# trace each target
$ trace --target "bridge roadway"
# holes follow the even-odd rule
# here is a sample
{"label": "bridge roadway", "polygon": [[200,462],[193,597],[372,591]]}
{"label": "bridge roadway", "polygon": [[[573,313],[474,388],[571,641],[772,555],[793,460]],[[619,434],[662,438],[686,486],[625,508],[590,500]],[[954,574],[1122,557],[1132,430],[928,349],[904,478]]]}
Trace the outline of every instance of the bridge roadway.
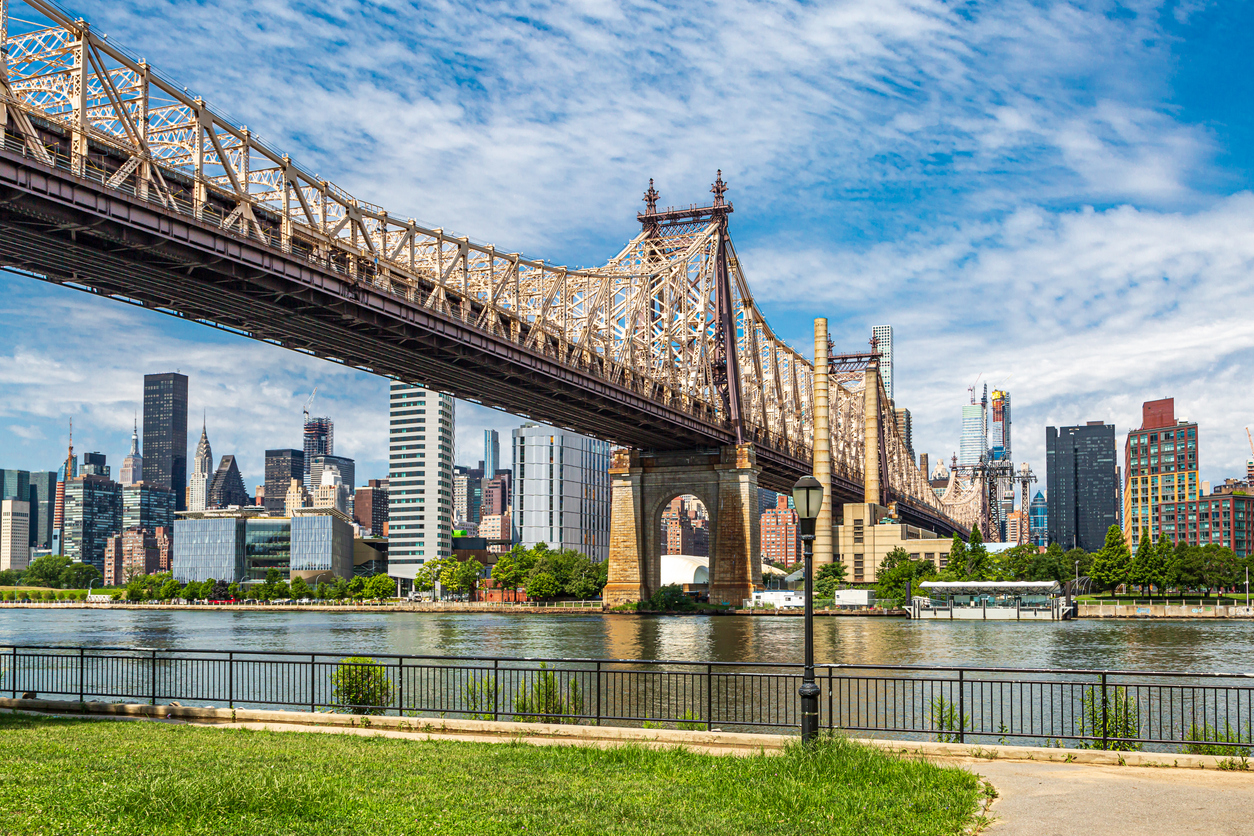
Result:
{"label": "bridge roadway", "polygon": [[[465,399],[627,446],[645,450],[691,450],[735,444],[735,433],[712,415],[704,417],[659,402],[539,351],[532,351],[450,314],[434,310],[308,259],[79,176],[65,168],[41,164],[10,142],[0,146],[0,264],[49,281],[221,328],[377,374],[420,383]],[[762,487],[784,491],[811,468],[809,459],[759,442],[756,446]],[[955,525],[933,509],[900,503],[905,521],[947,534]],[[834,504],[862,501],[862,485],[842,476],[833,476]]]}

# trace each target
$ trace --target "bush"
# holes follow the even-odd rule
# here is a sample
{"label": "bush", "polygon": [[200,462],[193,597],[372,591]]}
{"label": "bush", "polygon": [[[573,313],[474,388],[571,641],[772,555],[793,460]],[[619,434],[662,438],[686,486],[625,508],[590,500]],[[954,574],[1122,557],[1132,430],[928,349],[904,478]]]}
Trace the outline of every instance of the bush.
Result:
{"label": "bush", "polygon": [[382,715],[391,702],[392,684],[384,668],[369,657],[347,657],[337,664],[332,674],[332,696],[334,704],[357,714]]}
{"label": "bush", "polygon": [[[1139,713],[1136,698],[1129,694],[1126,686],[1112,686],[1099,693],[1097,687],[1089,686],[1082,698],[1082,716],[1077,722],[1079,733],[1106,740],[1097,739],[1079,744],[1080,748],[1132,751],[1142,749],[1142,744],[1129,741],[1139,736]],[[1105,701],[1105,724],[1103,728],[1103,701]]]}
{"label": "bush", "polygon": [[694,605],[690,598],[684,594],[681,587],[675,584],[660,587],[641,608],[654,611],[682,611],[694,609]]}
{"label": "bush", "polygon": [[577,718],[584,713],[584,702],[581,688],[576,677],[572,676],[561,682],[556,672],[549,670],[543,661],[534,678],[521,684],[514,700],[514,712],[519,720],[534,722],[565,723],[573,724],[578,722]]}
{"label": "bush", "polygon": [[1222,731],[1208,723],[1190,725],[1185,737],[1188,742],[1183,747],[1184,753],[1246,758],[1251,755],[1251,735],[1248,725],[1244,735],[1237,729],[1231,728],[1226,719]]}

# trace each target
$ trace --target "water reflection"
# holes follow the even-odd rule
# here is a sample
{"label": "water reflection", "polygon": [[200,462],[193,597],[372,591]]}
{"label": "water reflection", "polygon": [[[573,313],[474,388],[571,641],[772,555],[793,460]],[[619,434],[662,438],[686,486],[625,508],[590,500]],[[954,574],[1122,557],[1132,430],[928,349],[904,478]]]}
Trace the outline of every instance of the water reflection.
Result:
{"label": "water reflection", "polygon": [[[566,616],[384,613],[132,611],[128,610],[30,610],[0,609],[0,643],[346,653],[521,657],[657,659],[800,663],[804,622],[798,617],[634,617],[596,614]],[[1254,622],[1218,620],[1176,621],[1082,621],[1067,623],[947,622],[873,618],[821,618],[816,620],[816,661],[849,663],[1243,672],[1250,670],[1250,654],[1254,647]]]}

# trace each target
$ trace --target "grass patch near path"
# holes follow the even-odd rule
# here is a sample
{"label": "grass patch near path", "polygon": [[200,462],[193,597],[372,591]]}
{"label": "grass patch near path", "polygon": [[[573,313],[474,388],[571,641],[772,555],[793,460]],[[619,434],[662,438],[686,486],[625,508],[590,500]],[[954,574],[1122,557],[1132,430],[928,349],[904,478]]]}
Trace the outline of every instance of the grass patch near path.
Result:
{"label": "grass patch near path", "polygon": [[892,836],[958,834],[974,819],[981,794],[978,778],[964,771],[901,758],[840,739],[829,739],[808,752],[797,745],[782,755],[721,756],[629,746],[612,748],[420,741],[327,734],[233,730],[143,722],[115,722],[0,714],[0,833],[21,836],[68,834],[233,834],[320,834],[599,834],[848,834]]}

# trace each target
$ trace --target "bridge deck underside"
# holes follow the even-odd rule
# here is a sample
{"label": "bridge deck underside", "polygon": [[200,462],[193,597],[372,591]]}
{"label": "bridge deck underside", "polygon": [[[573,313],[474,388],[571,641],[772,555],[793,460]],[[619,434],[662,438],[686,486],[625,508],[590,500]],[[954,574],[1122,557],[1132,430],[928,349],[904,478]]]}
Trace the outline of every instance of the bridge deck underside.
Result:
{"label": "bridge deck underside", "polygon": [[[0,264],[58,283],[207,324],[228,328],[250,337],[375,373],[429,386],[465,399],[641,450],[714,449],[737,441],[729,428],[665,405],[474,326],[457,316],[430,309],[295,256],[52,167],[47,167],[10,149],[0,148]],[[757,452],[763,487],[784,491],[809,469],[809,463],[760,445]],[[903,517],[912,524],[950,532],[953,525],[932,510],[902,506]],[[835,476],[832,489],[835,503],[861,501],[861,485]]]}

